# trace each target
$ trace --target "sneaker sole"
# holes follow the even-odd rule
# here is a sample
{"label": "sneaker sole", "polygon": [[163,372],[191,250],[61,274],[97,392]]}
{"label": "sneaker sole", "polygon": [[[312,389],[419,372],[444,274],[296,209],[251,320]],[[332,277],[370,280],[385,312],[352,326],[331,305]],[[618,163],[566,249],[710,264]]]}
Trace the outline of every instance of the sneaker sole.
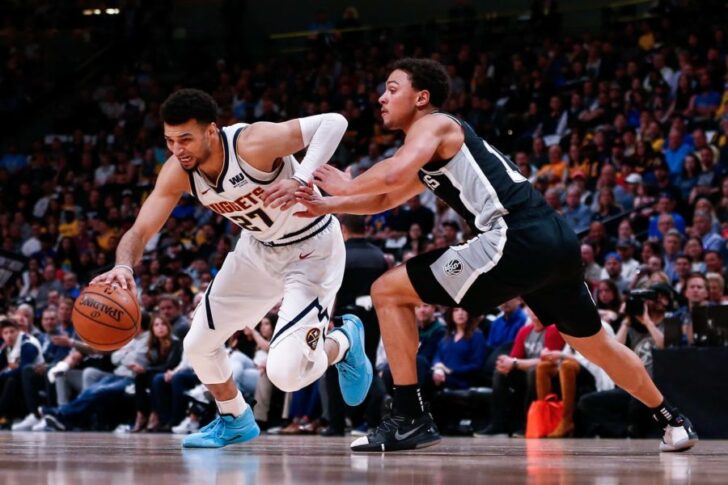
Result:
{"label": "sneaker sole", "polygon": [[412,443],[406,442],[396,442],[388,447],[388,446],[380,444],[381,445],[362,445],[356,448],[352,447],[350,451],[357,452],[365,452],[369,453],[374,452],[389,452],[413,450],[417,450],[426,448],[437,445],[441,442],[441,438],[439,435],[429,440]]}
{"label": "sneaker sole", "polygon": [[213,443],[208,444],[210,445],[202,444],[197,445],[193,443],[192,444],[183,442],[182,445],[183,448],[198,448],[203,449],[208,448],[221,448],[229,445],[241,443],[245,442],[250,441],[256,438],[260,435],[260,430],[257,426],[256,429],[244,434],[239,435],[223,444],[218,445]]}
{"label": "sneaker sole", "polygon": [[661,442],[659,448],[661,452],[683,452],[688,450],[695,446],[699,440],[698,438],[691,438],[683,443],[679,446],[675,447],[676,446],[667,445]]}

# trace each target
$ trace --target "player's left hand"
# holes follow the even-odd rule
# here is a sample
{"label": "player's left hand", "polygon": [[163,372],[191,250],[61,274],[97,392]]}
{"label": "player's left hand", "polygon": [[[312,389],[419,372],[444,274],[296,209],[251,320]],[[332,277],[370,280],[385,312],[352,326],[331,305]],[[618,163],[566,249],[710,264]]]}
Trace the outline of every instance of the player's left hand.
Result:
{"label": "player's left hand", "polygon": [[314,173],[314,183],[320,188],[330,195],[346,195],[346,188],[352,180],[351,175],[338,169],[331,165],[327,164],[318,168]]}
{"label": "player's left hand", "polygon": [[302,217],[315,217],[332,212],[328,203],[330,198],[320,196],[313,188],[312,184],[310,182],[309,185],[299,187],[295,194],[296,201],[304,206],[307,210],[303,211],[295,212],[293,216]]}
{"label": "player's left hand", "polygon": [[293,206],[296,202],[294,193],[301,186],[298,181],[289,178],[275,183],[270,188],[266,189],[263,195],[264,206],[272,208],[280,208],[280,210],[286,210]]}

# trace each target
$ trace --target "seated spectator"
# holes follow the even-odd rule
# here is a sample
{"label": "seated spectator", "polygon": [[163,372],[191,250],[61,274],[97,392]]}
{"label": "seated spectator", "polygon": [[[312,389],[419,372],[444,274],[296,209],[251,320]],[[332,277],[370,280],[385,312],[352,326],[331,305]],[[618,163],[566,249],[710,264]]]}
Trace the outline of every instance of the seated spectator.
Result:
{"label": "seated spectator", "polygon": [[158,297],[158,308],[160,313],[171,323],[174,335],[182,342],[190,327],[190,321],[187,316],[183,313],[180,300],[176,296],[169,294],[163,294]]}
{"label": "seated spectator", "polygon": [[683,250],[690,260],[691,266],[691,271],[698,272],[705,272],[705,264],[703,260],[704,255],[703,252],[702,240],[698,237],[690,237],[686,242]]}
{"label": "seated spectator", "polygon": [[707,280],[709,296],[708,301],[712,304],[721,305],[728,304],[728,298],[725,294],[725,281],[722,274],[710,272],[705,275]]}
{"label": "seated spectator", "polygon": [[483,334],[477,327],[477,322],[465,309],[456,307],[447,310],[445,319],[447,323],[447,334],[440,341],[432,363],[432,381],[437,388],[466,389],[476,384],[478,375],[483,367],[486,355],[486,343]]}
{"label": "seated spectator", "polygon": [[[552,379],[557,375],[560,386],[560,393],[563,405],[562,416],[555,430],[548,434],[547,438],[561,438],[572,435],[575,429],[574,418],[576,399],[578,395],[595,390],[600,391],[610,390],[614,388],[614,383],[604,370],[584,357],[573,349],[567,344],[563,350],[542,350],[541,359],[536,368],[536,394],[538,400],[545,400],[546,396],[552,392]],[[614,338],[614,332],[611,326],[603,321],[602,326],[610,337]]]}
{"label": "seated spectator", "polygon": [[111,360],[116,367],[113,374],[104,376],[97,382],[92,385],[86,386],[79,396],[67,404],[56,407],[42,407],[41,413],[48,428],[63,432],[73,426],[81,426],[86,425],[94,412],[99,410],[98,406],[107,401],[124,395],[126,387],[134,383],[135,375],[148,364],[147,359],[149,332],[140,326],[139,332],[130,342],[120,349],[112,353]]}
{"label": "seated spectator", "polygon": [[694,341],[694,335],[692,316],[693,310],[698,307],[711,305],[709,298],[708,280],[704,274],[700,273],[691,273],[687,278],[685,293],[685,298],[687,301],[687,306],[680,309],[677,313],[682,319],[683,344],[693,345]]}
{"label": "seated spectator", "polygon": [[601,280],[603,269],[595,260],[593,247],[589,244],[585,243],[581,245],[581,255],[585,273],[585,279],[592,288],[597,282]]}
{"label": "seated spectator", "polygon": [[493,395],[491,403],[491,424],[481,430],[476,432],[476,436],[491,436],[514,433],[523,435],[526,412],[535,396],[535,372],[542,350],[562,350],[565,342],[554,325],[544,326],[532,311],[526,308],[531,322],[521,328],[517,335],[510,355],[501,355],[497,362],[493,380]]}
{"label": "seated spectator", "polygon": [[277,318],[277,314],[269,314],[262,319],[257,329],[251,329],[250,333],[253,337],[256,343],[256,348],[253,360],[258,376],[254,393],[254,398],[257,403],[253,411],[256,421],[263,423],[269,423],[269,412],[271,399],[273,392],[273,386],[267,376],[266,369],[268,351],[270,346],[269,342],[272,337]]}
{"label": "seated spectator", "polygon": [[635,248],[635,242],[630,239],[619,239],[616,245],[616,249],[622,260],[622,265],[621,275],[624,280],[631,282],[634,278],[639,269],[640,263],[634,258]]}
{"label": "seated spectator", "polygon": [[622,275],[622,259],[618,252],[612,252],[606,255],[604,268],[601,276],[601,280],[609,280],[616,286],[620,294],[624,293],[629,289],[631,281],[625,279]]}
{"label": "seated spectator", "polygon": [[575,186],[571,186],[567,191],[566,198],[566,205],[562,211],[562,215],[572,229],[576,232],[588,230],[592,215],[589,207],[581,202],[581,192],[579,188]]}
{"label": "seated spectator", "polygon": [[135,391],[136,419],[132,432],[139,432],[145,430],[158,430],[160,423],[159,415],[154,411],[150,411],[150,390],[153,380],[156,376],[174,368],[180,363],[182,352],[182,343],[172,332],[171,322],[160,314],[152,317],[147,350],[147,365],[143,366],[135,363],[130,367],[135,373]]}
{"label": "seated spectator", "polygon": [[[593,392],[580,397],[577,407],[584,415],[586,419],[587,434],[608,437],[645,437],[648,433],[657,431],[656,426],[653,430],[643,429],[644,423],[649,423],[649,410],[645,405],[633,398],[624,389],[617,388],[610,390]],[[660,349],[664,347],[663,321],[668,309],[673,307],[672,290],[668,285],[656,285],[652,287],[658,294],[656,301],[647,301],[643,306],[645,311],[640,315],[627,315],[623,320],[616,337],[618,341],[632,349],[641,360],[651,376],[653,367],[652,350],[655,348]]]}
{"label": "seated spectator", "polygon": [[25,416],[22,400],[17,398],[22,394],[21,377],[24,369],[43,364],[43,359],[40,344],[35,338],[20,330],[18,323],[14,319],[3,316],[0,320],[0,333],[3,342],[0,348],[0,427],[6,427],[14,417]]}
{"label": "seated spectator", "polygon": [[47,400],[50,401],[51,391],[47,378],[48,370],[66,358],[69,353],[70,348],[55,344],[53,339],[60,336],[67,336],[64,330],[60,328],[57,312],[54,308],[48,308],[42,313],[41,324],[43,332],[40,334],[43,363],[24,368],[21,375],[24,405],[27,413],[23,421],[12,426],[14,431],[27,431],[40,422],[40,415],[38,408],[40,404],[39,400],[41,391],[46,391]]}
{"label": "seated spectator", "polygon": [[613,329],[619,327],[621,318],[620,311],[622,300],[622,295],[614,282],[608,279],[600,280],[596,290],[595,298],[599,314],[602,320],[608,323]]}
{"label": "seated spectator", "polygon": [[697,237],[701,239],[703,249],[707,251],[721,251],[724,241],[722,237],[713,229],[711,217],[709,213],[702,211],[696,211],[693,217],[693,225],[691,229],[691,236]]}
{"label": "seated spectator", "polygon": [[[675,204],[675,200],[668,192],[664,192],[659,195],[655,208],[655,215],[651,216],[649,221],[648,238],[652,240],[661,240],[664,233],[671,228],[676,228],[681,234],[685,234],[686,226],[684,218],[674,210]],[[664,231],[657,226],[661,215],[670,215],[673,223],[668,226],[663,227]],[[669,219],[663,218],[663,224]]]}
{"label": "seated spectator", "polygon": [[199,380],[188,362],[183,358],[178,366],[154,377],[151,388],[151,408],[159,417],[159,429],[163,430],[171,427],[172,433],[181,434],[193,433],[199,430],[200,426],[198,417],[192,414],[185,416],[189,400],[187,392],[200,384]]}

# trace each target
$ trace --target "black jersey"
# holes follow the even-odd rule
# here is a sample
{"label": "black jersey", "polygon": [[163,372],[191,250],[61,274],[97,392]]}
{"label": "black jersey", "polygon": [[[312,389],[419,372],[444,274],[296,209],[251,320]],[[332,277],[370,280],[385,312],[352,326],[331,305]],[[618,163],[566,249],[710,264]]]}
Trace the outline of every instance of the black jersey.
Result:
{"label": "black jersey", "polygon": [[421,168],[418,175],[424,184],[468,222],[475,233],[485,232],[500,218],[515,211],[545,207],[546,203],[540,193],[534,189],[512,161],[476,134],[470,126],[453,118],[463,129],[464,141],[459,151],[449,160],[429,162]]}

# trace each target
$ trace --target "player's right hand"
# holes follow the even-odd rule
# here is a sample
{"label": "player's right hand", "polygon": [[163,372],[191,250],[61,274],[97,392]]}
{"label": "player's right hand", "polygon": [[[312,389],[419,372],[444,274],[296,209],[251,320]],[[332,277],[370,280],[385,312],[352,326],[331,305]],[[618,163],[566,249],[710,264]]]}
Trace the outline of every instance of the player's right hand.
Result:
{"label": "player's right hand", "polygon": [[124,289],[130,290],[136,296],[136,285],[133,276],[133,274],[129,269],[122,266],[115,266],[111,270],[96,277],[90,282],[91,285],[95,284],[108,285],[117,285]]}
{"label": "player's right hand", "polygon": [[329,202],[328,197],[323,197],[314,191],[312,183],[307,184],[309,185],[299,187],[295,193],[296,201],[304,206],[307,210],[295,212],[293,216],[302,217],[315,217],[326,214],[331,212],[331,208]]}

